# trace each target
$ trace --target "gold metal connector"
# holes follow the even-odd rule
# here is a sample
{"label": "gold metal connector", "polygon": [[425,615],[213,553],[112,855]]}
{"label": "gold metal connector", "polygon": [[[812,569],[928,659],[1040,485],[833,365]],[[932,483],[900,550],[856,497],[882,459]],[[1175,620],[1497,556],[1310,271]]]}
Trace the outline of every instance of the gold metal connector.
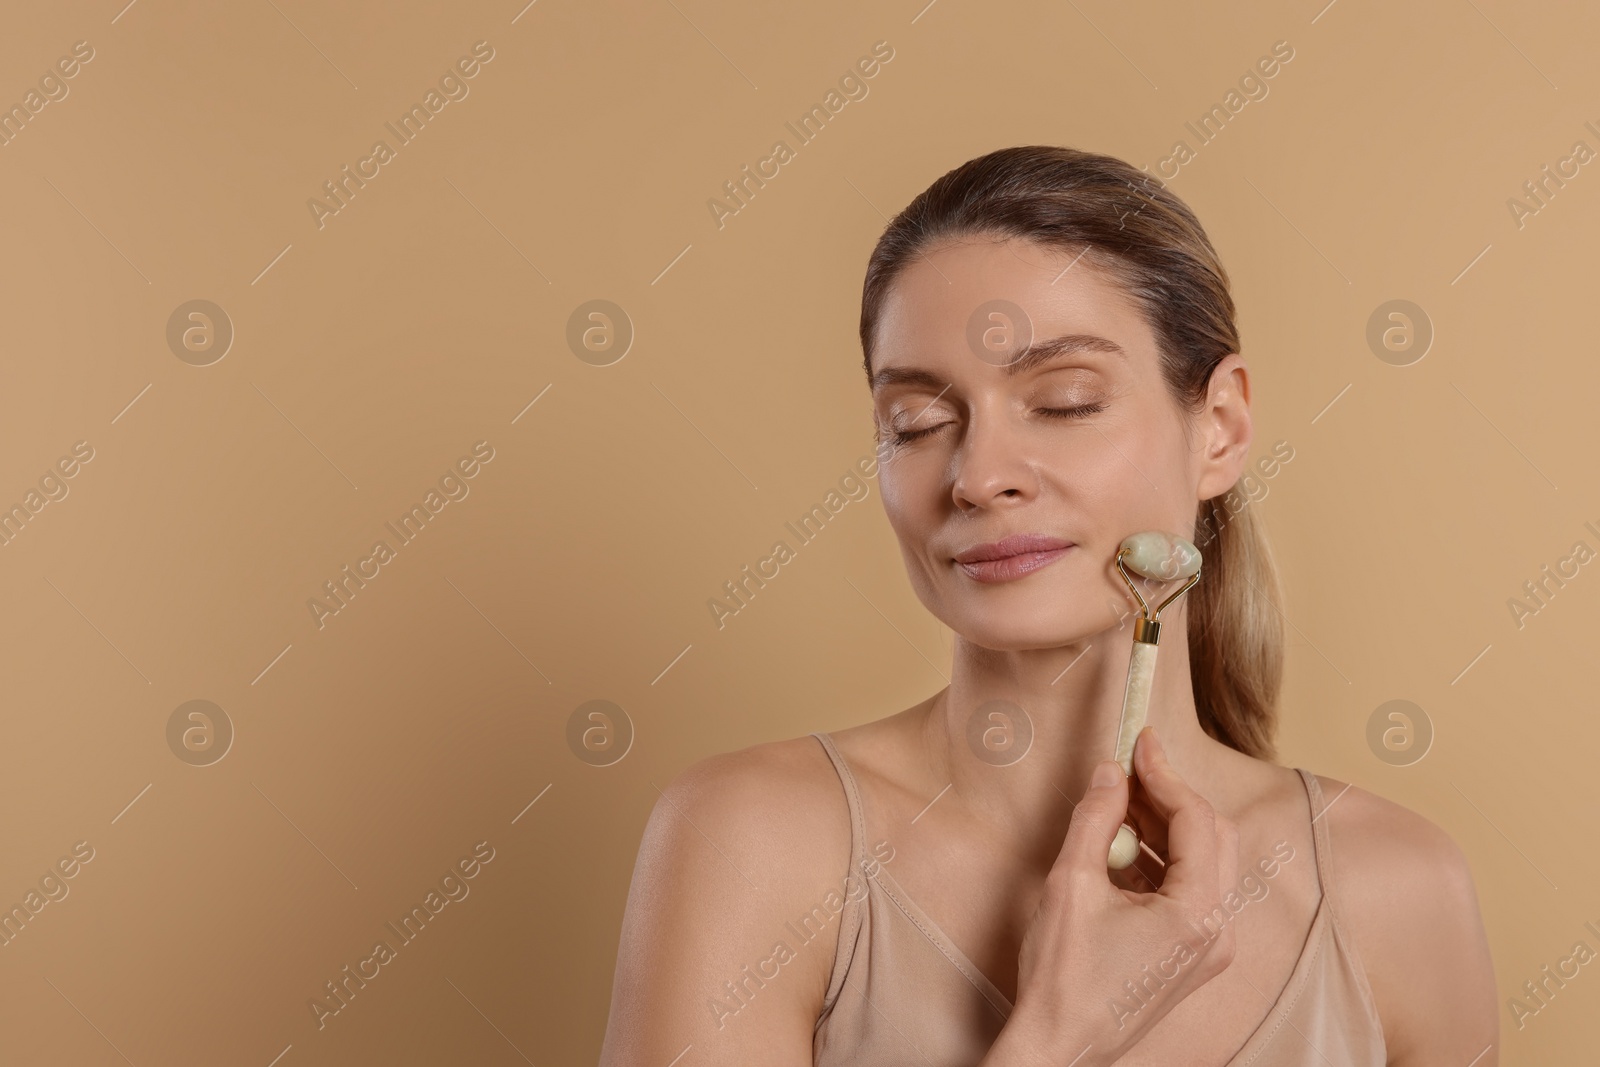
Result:
{"label": "gold metal connector", "polygon": [[1152,612],[1123,564],[1123,559],[1129,549],[1121,548],[1116,558],[1116,565],[1126,584],[1140,606],[1140,614],[1135,620],[1134,641],[1155,645],[1159,643],[1160,624],[1159,613],[1181,596],[1199,580],[1201,572],[1197,570],[1184,585],[1169,596]]}

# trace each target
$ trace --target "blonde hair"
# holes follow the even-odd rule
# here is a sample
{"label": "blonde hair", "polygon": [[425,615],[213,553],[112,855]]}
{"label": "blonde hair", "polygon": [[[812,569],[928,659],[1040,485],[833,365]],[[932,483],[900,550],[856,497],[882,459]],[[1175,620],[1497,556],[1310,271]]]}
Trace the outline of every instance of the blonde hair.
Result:
{"label": "blonde hair", "polygon": [[[1159,180],[1117,158],[1056,146],[1021,146],[999,150],[967,162],[937,179],[890,222],[871,253],[864,282],[860,329],[864,366],[870,383],[875,330],[884,299],[903,267],[934,243],[967,236],[1022,238],[1077,256],[1117,280],[1140,309],[1158,340],[1163,381],[1178,404],[1191,413],[1200,411],[1217,363],[1240,347],[1227,274],[1195,214]],[[1192,539],[1203,555],[1204,576],[1187,595],[1192,688],[1201,727],[1213,738],[1248,755],[1271,760],[1283,666],[1284,631],[1278,576],[1261,520],[1247,504],[1234,511],[1217,505],[1224,495],[1199,502]],[[1247,500],[1240,482],[1229,492]]]}

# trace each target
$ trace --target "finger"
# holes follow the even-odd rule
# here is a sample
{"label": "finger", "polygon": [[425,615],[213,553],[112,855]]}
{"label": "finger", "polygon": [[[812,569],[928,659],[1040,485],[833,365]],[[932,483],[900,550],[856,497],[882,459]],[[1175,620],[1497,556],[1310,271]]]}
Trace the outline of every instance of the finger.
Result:
{"label": "finger", "polygon": [[1120,869],[1108,868],[1108,876],[1112,884],[1119,889],[1134,895],[1158,893],[1160,882],[1159,877],[1153,877],[1144,867],[1144,861],[1148,859],[1141,852],[1141,857],[1128,867]]}
{"label": "finger", "polygon": [[1222,967],[1228,966],[1237,950],[1237,923],[1227,923],[1223,904],[1238,888],[1234,883],[1238,868],[1238,831],[1230,820],[1219,818],[1216,824],[1216,834],[1218,861],[1217,887],[1214,891],[1218,894],[1206,909],[1217,920],[1214,925],[1209,916],[1201,921],[1203,928],[1217,930],[1214,940],[1208,943],[1208,949],[1220,954],[1215,957]]}
{"label": "finger", "polygon": [[1165,819],[1158,813],[1141,783],[1135,778],[1130,780],[1130,796],[1127,821],[1137,829],[1141,841],[1149,846],[1165,863],[1168,851],[1168,829]]}
{"label": "finger", "polygon": [[1130,789],[1129,803],[1124,823],[1134,829],[1140,846],[1131,865],[1112,873],[1111,882],[1121,888],[1137,893],[1158,892],[1165,875],[1166,859],[1164,852],[1167,836],[1166,825],[1146,798],[1142,797],[1137,778],[1128,778]]}
{"label": "finger", "polygon": [[1142,848],[1135,862],[1125,869],[1111,871],[1111,882],[1118,887],[1134,894],[1158,893],[1165,876],[1165,863]]}
{"label": "finger", "polygon": [[1136,885],[1122,885],[1114,875],[1112,883],[1141,892],[1156,890],[1159,886],[1166,862],[1167,830],[1165,821],[1155,809],[1138,777],[1136,773],[1129,778],[1129,802],[1124,822],[1134,829],[1142,846],[1134,867],[1126,868]]}
{"label": "finger", "polygon": [[1120,767],[1115,761],[1104,760],[1094,768],[1090,785],[1075,808],[1057,863],[1065,863],[1076,870],[1099,873],[1102,878],[1106,877],[1108,853],[1116,832],[1126,814],[1128,786]]}
{"label": "finger", "polygon": [[1219,820],[1217,825],[1218,849],[1219,900],[1223,900],[1237,887],[1233,884],[1238,872],[1238,851],[1239,837],[1237,829],[1229,820]]}
{"label": "finger", "polygon": [[1182,779],[1168,761],[1163,747],[1153,728],[1147,726],[1136,741],[1135,760],[1140,781],[1151,804],[1167,828],[1166,854],[1168,865],[1162,891],[1170,895],[1202,899],[1210,897],[1218,883],[1218,848],[1214,811],[1211,805]]}

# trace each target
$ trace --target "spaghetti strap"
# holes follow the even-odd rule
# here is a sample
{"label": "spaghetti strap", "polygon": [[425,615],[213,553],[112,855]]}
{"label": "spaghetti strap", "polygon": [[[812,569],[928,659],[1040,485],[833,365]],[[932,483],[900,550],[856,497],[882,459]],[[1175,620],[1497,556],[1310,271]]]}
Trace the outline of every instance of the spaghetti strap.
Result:
{"label": "spaghetti strap", "polygon": [[1320,782],[1315,774],[1303,768],[1296,768],[1301,777],[1307,793],[1310,806],[1315,859],[1320,891],[1328,903],[1336,926],[1340,924],[1341,915],[1332,874],[1331,838],[1327,822],[1323,817],[1339,798],[1335,797],[1333,802],[1325,801]]}
{"label": "spaghetti strap", "polygon": [[832,764],[844,788],[850,821],[850,863],[846,873],[844,902],[834,963],[815,1029],[826,1020],[842,989],[862,927],[862,910],[866,905],[866,895],[856,898],[849,894],[848,887],[856,872],[865,870],[866,837],[862,807],[858,785],[852,772],[827,732],[814,731],[810,735],[818,739]]}

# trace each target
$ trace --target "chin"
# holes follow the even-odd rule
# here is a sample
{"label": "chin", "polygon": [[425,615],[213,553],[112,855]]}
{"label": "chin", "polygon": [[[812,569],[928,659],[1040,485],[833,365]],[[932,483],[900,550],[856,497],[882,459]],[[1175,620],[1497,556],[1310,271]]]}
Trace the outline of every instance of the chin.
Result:
{"label": "chin", "polygon": [[968,642],[982,648],[1006,652],[1065,647],[1092,641],[1100,634],[1118,628],[1109,603],[1098,611],[1093,610],[1093,601],[1056,599],[1052,604],[993,603],[980,606],[969,603],[957,606],[955,611],[935,612],[948,627]]}

